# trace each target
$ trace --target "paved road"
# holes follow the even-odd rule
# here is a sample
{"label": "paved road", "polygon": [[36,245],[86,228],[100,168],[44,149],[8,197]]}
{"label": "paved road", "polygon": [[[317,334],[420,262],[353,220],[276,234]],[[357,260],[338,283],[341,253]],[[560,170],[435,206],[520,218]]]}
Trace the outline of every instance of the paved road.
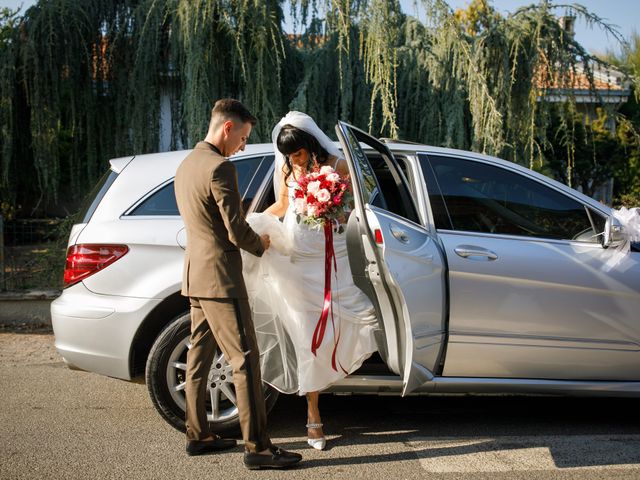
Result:
{"label": "paved road", "polygon": [[273,478],[296,479],[362,478],[377,480],[425,478],[442,479],[563,479],[640,478],[640,401],[628,399],[577,399],[497,397],[321,397],[330,450],[323,452],[310,451],[304,441],[304,399],[282,396],[270,416],[272,436],[279,445],[304,453],[305,463],[293,471],[248,472],[241,465],[241,448],[231,453],[191,458],[184,455],[184,436],[165,424],[150,405],[144,385],[132,384],[87,373],[67,370],[55,352],[52,335],[0,333],[0,479],[95,479],[108,478],[153,479],[199,478],[216,479]]}

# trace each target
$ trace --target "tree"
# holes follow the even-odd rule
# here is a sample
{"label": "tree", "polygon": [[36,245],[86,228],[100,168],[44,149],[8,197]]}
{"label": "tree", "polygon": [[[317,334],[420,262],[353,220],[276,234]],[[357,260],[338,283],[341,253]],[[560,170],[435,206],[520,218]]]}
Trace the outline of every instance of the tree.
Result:
{"label": "tree", "polygon": [[606,53],[599,56],[605,61],[615,66],[630,75],[636,77],[640,76],[640,34],[635,30],[631,33],[630,38],[621,45],[621,50],[617,51],[609,49]]}
{"label": "tree", "polygon": [[614,194],[615,198],[614,203],[631,207],[640,206],[640,107],[638,103],[638,96],[634,94],[628,103],[624,105],[621,113],[624,115],[618,122],[616,133],[618,144],[624,159],[614,170],[615,186]]}
{"label": "tree", "polygon": [[469,36],[476,36],[495,27],[501,19],[501,17],[490,4],[488,0],[472,0],[466,9],[462,8],[456,9],[454,15],[456,20],[466,32]]}
{"label": "tree", "polygon": [[0,153],[2,202],[29,205],[28,214],[45,213],[66,200],[71,208],[105,169],[107,158],[153,151],[158,148],[161,97],[169,100],[171,115],[171,148],[189,147],[203,135],[213,100],[230,95],[245,101],[260,119],[253,139],[268,141],[272,124],[291,107],[311,112],[325,130],[331,130],[337,119],[350,121],[378,135],[486,152],[538,169],[545,162],[543,152],[549,130],[546,123],[552,106],[544,94],[545,80],[569,81],[578,64],[588,66],[596,60],[559,26],[554,11],[572,14],[599,25],[618,37],[617,31],[579,5],[565,6],[544,0],[503,17],[495,13],[488,1],[474,0],[466,14],[456,13],[442,0],[421,0],[427,12],[426,23],[402,13],[399,0],[288,0],[304,36],[315,36],[313,42],[290,39],[282,30],[284,0],[109,0],[82,3],[75,0],[43,0],[6,25],[8,42],[0,43],[0,71],[2,142]]}
{"label": "tree", "polygon": [[[281,28],[282,12],[278,1],[109,0],[98,2],[78,2],[74,0],[42,0],[6,27],[13,42],[3,42],[0,47],[3,68],[0,72],[2,99],[0,115],[3,120],[3,140],[0,161],[2,168],[2,200],[12,204],[30,204],[32,214],[62,201],[77,202],[78,194],[86,192],[106,167],[106,158],[157,150],[160,124],[160,97],[168,94],[172,107],[172,147],[190,145],[204,134],[213,101],[224,96],[238,97],[247,102],[262,120],[257,129],[258,137],[267,138],[269,127],[283,110],[281,81],[285,55],[285,44]],[[23,169],[27,171],[22,178],[34,188],[19,189]],[[30,147],[26,155],[19,145],[27,143]]]}
{"label": "tree", "polygon": [[14,138],[14,132],[17,123],[16,114],[17,107],[16,102],[17,83],[16,72],[16,54],[19,39],[17,35],[18,12],[7,8],[0,8],[0,15],[0,214],[6,219],[12,218],[16,208],[14,202],[10,201],[11,195],[11,189],[9,183],[12,171],[15,167],[15,162],[12,154],[16,148]]}
{"label": "tree", "polygon": [[[589,196],[594,196],[595,190],[624,168],[625,162],[625,150],[609,127],[609,115],[602,109],[597,109],[597,118],[591,121],[570,105],[559,105],[552,114],[547,136],[549,140],[544,151],[544,155],[546,160],[545,173],[549,173],[561,182],[579,189]],[[568,110],[562,114],[561,109]]]}
{"label": "tree", "polygon": [[[615,178],[615,198],[614,203],[630,207],[640,205],[640,91],[637,84],[630,86],[631,92],[629,101],[620,107],[616,136],[625,157],[625,161],[618,165],[614,172]],[[640,75],[640,34],[634,30],[626,43],[622,47],[621,52],[609,51],[603,55],[603,59],[629,75],[636,78]]]}

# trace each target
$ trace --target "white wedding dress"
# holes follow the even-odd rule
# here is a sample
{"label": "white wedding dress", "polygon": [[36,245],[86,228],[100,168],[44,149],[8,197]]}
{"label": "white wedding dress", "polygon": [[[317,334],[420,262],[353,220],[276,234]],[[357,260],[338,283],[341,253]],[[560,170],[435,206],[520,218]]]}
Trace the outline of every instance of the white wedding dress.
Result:
{"label": "white wedding dress", "polygon": [[[252,308],[260,353],[263,380],[282,392],[303,394],[322,390],[355,370],[377,349],[374,338],[377,322],[371,302],[353,283],[347,255],[345,234],[333,234],[337,270],[332,276],[333,324],[329,316],[323,340],[315,355],[311,352],[312,336],[321,313],[324,297],[325,245],[324,231],[310,230],[305,224],[297,224],[292,200],[295,183],[289,185],[289,206],[282,223],[274,215],[262,213],[251,214],[246,218],[256,232],[270,234],[272,246],[260,258],[243,253],[243,270]],[[337,330],[339,337],[337,352],[337,371],[332,368],[332,358]]]}

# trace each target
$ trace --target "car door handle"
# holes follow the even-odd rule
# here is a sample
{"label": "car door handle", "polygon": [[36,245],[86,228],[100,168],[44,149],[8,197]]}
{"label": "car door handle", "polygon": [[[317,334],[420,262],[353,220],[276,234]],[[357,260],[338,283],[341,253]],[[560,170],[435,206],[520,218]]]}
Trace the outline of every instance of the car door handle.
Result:
{"label": "car door handle", "polygon": [[391,233],[394,237],[395,238],[401,242],[406,244],[410,242],[410,238],[407,234],[406,231],[390,225],[390,229]]}
{"label": "car door handle", "polygon": [[463,258],[476,257],[485,257],[489,260],[495,260],[499,257],[495,253],[489,250],[479,247],[467,245],[460,245],[454,249],[455,253],[459,256]]}

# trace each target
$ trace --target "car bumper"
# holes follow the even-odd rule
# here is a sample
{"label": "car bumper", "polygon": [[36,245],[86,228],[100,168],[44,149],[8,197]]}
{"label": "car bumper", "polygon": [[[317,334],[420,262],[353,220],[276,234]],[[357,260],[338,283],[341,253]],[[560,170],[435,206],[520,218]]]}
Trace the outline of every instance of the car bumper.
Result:
{"label": "car bumper", "polygon": [[57,350],[69,367],[88,371],[131,381],[129,358],[133,339],[142,321],[161,300],[95,294],[80,283],[64,290],[61,296],[51,303],[51,316]]}

